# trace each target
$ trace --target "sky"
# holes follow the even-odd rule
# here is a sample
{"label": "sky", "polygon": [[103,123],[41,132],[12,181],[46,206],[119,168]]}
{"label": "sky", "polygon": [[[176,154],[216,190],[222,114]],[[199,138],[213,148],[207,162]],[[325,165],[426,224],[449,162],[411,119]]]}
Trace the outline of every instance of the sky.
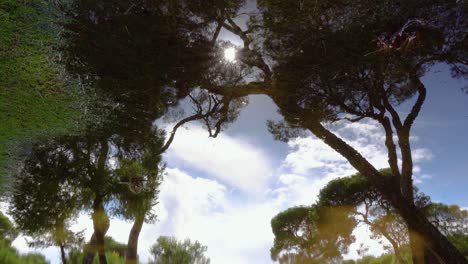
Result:
{"label": "sky", "polygon": [[[318,192],[330,179],[352,175],[356,171],[339,155],[318,139],[311,135],[295,139],[287,143],[275,141],[266,128],[266,120],[281,120],[272,101],[264,96],[252,96],[236,122],[231,125],[216,138],[209,138],[207,132],[199,124],[193,123],[179,129],[173,143],[164,156],[167,169],[160,189],[159,202],[154,209],[159,218],[155,223],[144,225],[139,242],[139,255],[142,262],[148,261],[150,247],[160,235],[174,236],[180,239],[188,238],[199,241],[208,247],[207,255],[214,264],[272,263],[269,253],[273,240],[270,224],[271,218],[284,209],[299,205],[310,205],[316,200]],[[464,86],[462,81],[452,79],[447,67],[438,64],[422,79],[428,90],[427,100],[412,132],[411,140],[415,164],[414,179],[417,186],[435,201],[468,207],[468,194],[465,189],[468,184],[468,136],[468,96],[459,89]],[[376,123],[364,120],[357,123],[344,123],[328,126],[336,133],[357,149],[378,168],[387,168],[386,148],[383,144],[384,133]],[[369,238],[369,231],[363,226],[354,231],[358,241],[350,247],[347,258],[357,258],[356,250],[362,242],[369,247],[369,254],[382,254],[382,245]],[[132,223],[113,218],[108,234],[121,242],[126,242]],[[72,228],[76,231],[84,230],[87,238],[91,236],[93,226],[89,214],[82,214]],[[40,250],[53,263],[59,263],[59,249],[53,247]],[[22,252],[29,252],[24,237],[20,237],[12,244]],[[398,108],[402,114],[408,111],[409,103]],[[172,124],[165,124],[169,130]]]}

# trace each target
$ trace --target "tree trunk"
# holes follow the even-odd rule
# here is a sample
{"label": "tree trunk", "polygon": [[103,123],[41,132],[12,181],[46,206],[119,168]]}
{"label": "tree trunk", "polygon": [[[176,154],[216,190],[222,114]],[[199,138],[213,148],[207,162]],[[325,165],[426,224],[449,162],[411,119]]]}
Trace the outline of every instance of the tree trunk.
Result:
{"label": "tree trunk", "polygon": [[105,245],[104,238],[107,231],[109,227],[109,219],[102,204],[102,197],[98,196],[94,199],[92,218],[93,220],[94,233],[96,241],[96,247],[99,257],[99,264],[107,264],[105,253]]}
{"label": "tree trunk", "polygon": [[416,208],[414,204],[404,198],[401,193],[399,186],[393,177],[387,177],[383,175],[374,167],[357,151],[341,139],[321,125],[318,121],[307,123],[307,128],[315,135],[347,159],[350,164],[363,175],[367,177],[370,181],[380,192],[385,199],[389,201],[392,206],[396,209],[407,224],[410,231],[419,236],[423,242],[425,247],[428,247],[444,261],[451,264],[465,263],[468,264],[468,262],[465,258],[450,242],[437,228],[433,226],[423,214]]}
{"label": "tree trunk", "polygon": [[425,262],[425,247],[423,241],[419,235],[415,232],[408,228],[409,234],[409,240],[411,251],[413,264],[424,264]]}
{"label": "tree trunk", "polygon": [[404,264],[404,261],[401,255],[401,253],[398,247],[394,247],[394,252],[396,260],[395,263],[398,264]]}
{"label": "tree trunk", "polygon": [[66,264],[67,263],[65,250],[63,245],[61,244],[59,245],[60,249],[61,255],[62,264]]}
{"label": "tree trunk", "polygon": [[97,195],[93,202],[93,213],[92,215],[94,232],[85,252],[85,257],[84,255],[82,264],[92,264],[97,251],[99,259],[99,263],[103,264],[107,264],[107,260],[105,254],[105,245],[104,238],[107,231],[109,227],[109,219],[103,207],[102,202],[102,198]]}
{"label": "tree trunk", "polygon": [[104,233],[100,232],[100,233],[96,235],[97,247],[98,251],[99,263],[102,264],[107,264],[107,260],[105,255],[104,240]]}
{"label": "tree trunk", "polygon": [[136,264],[138,260],[137,257],[138,243],[139,235],[143,225],[144,221],[144,217],[137,217],[134,223],[130,232],[127,245],[126,260],[126,264]]}
{"label": "tree trunk", "polygon": [[95,256],[96,250],[96,237],[94,233],[93,234],[89,243],[85,246],[84,251],[84,256],[82,262],[82,264],[92,264]]}
{"label": "tree trunk", "polygon": [[396,259],[396,263],[400,264],[404,264],[404,261],[401,254],[398,243],[391,236],[385,229],[377,225],[373,225],[366,217],[364,220],[368,225],[373,226],[387,239],[392,246],[393,248]]}
{"label": "tree trunk", "polygon": [[[109,219],[103,205],[103,199],[104,197],[99,190],[95,192],[95,198],[93,202],[93,212],[92,216],[93,222],[94,232],[96,240],[96,246],[98,254],[100,264],[107,264],[107,260],[105,254],[105,243],[104,238],[106,233],[109,228]],[[101,141],[101,147],[100,154],[99,158],[97,162],[97,167],[99,171],[105,174],[105,170],[108,152],[109,152],[109,146],[106,139],[104,137]]]}

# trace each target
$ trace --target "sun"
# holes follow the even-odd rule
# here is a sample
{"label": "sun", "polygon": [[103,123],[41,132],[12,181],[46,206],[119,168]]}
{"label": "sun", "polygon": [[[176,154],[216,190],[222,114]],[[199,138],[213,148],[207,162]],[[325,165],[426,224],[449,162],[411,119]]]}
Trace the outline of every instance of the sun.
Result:
{"label": "sun", "polygon": [[227,62],[231,62],[235,63],[236,62],[235,57],[236,59],[236,49],[232,47],[228,48],[227,47],[224,51],[224,56],[225,60],[229,61]]}

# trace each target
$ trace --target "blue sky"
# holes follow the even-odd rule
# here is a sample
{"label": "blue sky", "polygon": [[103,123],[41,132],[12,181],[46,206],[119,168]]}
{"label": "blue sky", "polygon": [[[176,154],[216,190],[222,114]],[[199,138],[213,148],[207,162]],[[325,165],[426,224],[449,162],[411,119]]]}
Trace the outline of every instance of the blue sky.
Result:
{"label": "blue sky", "polygon": [[[269,98],[262,96],[250,97],[250,104],[244,109],[236,122],[229,127],[216,139],[208,138],[208,133],[198,124],[190,124],[179,130],[171,147],[164,157],[168,169],[161,188],[159,203],[154,209],[159,219],[155,224],[145,224],[140,237],[139,251],[142,261],[148,260],[148,248],[161,235],[173,235],[180,239],[188,238],[195,239],[208,246],[207,254],[214,264],[271,263],[268,251],[274,239],[270,229],[270,218],[281,210],[293,206],[313,203],[319,190],[331,179],[349,175],[355,171],[340,156],[319,140],[311,136],[293,140],[288,143],[275,141],[266,128],[266,120],[281,120]],[[437,201],[468,206],[468,194],[465,189],[468,184],[468,136],[468,95],[462,93],[463,81],[451,79],[448,68],[438,64],[422,79],[428,90],[428,97],[423,109],[415,124],[412,140],[415,163],[415,180],[420,189]],[[356,123],[347,123],[331,126],[333,130],[354,146],[377,167],[386,168],[386,153],[383,143],[383,133],[377,124],[367,121]],[[378,243],[369,239],[369,232],[365,227],[355,231],[359,241],[350,248],[349,257],[355,257],[359,242],[363,242],[370,246],[369,253],[378,254],[383,250]],[[122,242],[126,241],[131,224],[114,218],[107,233]],[[77,231],[86,229],[86,237],[91,237],[92,223],[89,215],[81,215],[74,226]],[[59,249],[49,248],[42,251],[52,263],[59,263]],[[23,237],[13,243],[23,252],[28,251]],[[403,113],[407,111],[408,105],[402,105],[399,110]],[[172,124],[166,124],[170,130]]]}
{"label": "blue sky", "polygon": [[419,140],[413,144],[416,147],[424,147],[430,149],[434,157],[431,161],[424,164],[424,170],[434,177],[425,184],[420,185],[421,189],[428,194],[435,200],[447,203],[455,203],[464,206],[468,206],[468,192],[465,190],[468,185],[468,139],[467,135],[468,127],[468,94],[464,94],[461,89],[466,81],[452,78],[448,68],[444,65],[437,65],[422,79],[428,90],[427,99],[419,117],[416,122],[414,127],[413,134],[418,136]]}

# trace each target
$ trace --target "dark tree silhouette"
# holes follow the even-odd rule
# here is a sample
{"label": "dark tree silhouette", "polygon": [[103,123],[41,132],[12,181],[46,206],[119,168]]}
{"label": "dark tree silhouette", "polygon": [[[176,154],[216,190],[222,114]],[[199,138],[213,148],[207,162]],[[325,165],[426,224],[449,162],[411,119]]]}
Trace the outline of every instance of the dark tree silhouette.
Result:
{"label": "dark tree silhouette", "polygon": [[[424,103],[427,91],[420,79],[433,63],[445,63],[450,64],[454,77],[466,75],[466,50],[464,46],[466,22],[465,15],[466,3],[462,1],[415,1],[370,3],[366,1],[332,1],[327,3],[296,1],[265,1],[259,1],[259,14],[251,16],[246,28],[241,28],[231,16],[227,15],[217,20],[225,29],[240,37],[244,44],[238,53],[238,62],[257,71],[258,80],[225,86],[213,82],[205,84],[202,88],[228,98],[237,98],[249,95],[262,94],[271,97],[286,121],[277,132],[287,133],[288,128],[308,130],[347,159],[354,168],[368,178],[370,182],[397,211],[409,226],[414,263],[435,262],[442,260],[452,263],[466,263],[465,259],[449,241],[426,218],[416,207],[413,200],[413,186],[412,182],[413,164],[410,141],[410,131]],[[392,172],[391,176],[384,176],[357,151],[323,125],[342,120],[357,122],[365,118],[377,121],[385,131],[389,166]],[[408,115],[402,116],[397,110],[398,105],[415,97],[412,108]],[[398,155],[402,160],[401,168],[398,162]]]}

